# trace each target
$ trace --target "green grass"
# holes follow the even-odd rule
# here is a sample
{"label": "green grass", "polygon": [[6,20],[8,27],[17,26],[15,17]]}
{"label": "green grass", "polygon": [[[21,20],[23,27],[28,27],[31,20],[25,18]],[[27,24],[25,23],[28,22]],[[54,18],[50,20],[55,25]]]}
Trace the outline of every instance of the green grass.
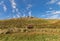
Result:
{"label": "green grass", "polygon": [[60,41],[60,35],[56,35],[52,34],[52,35],[40,34],[34,34],[30,35],[26,34],[22,35],[23,34],[12,34],[14,35],[8,34],[10,35],[5,35],[1,36],[0,34],[0,41]]}
{"label": "green grass", "polygon": [[[39,31],[29,32],[21,32],[9,34],[0,34],[0,41],[60,41],[60,30],[59,29],[55,29],[43,28],[45,29],[40,29],[40,31],[38,30]],[[52,32],[51,33],[51,31],[52,31]]]}

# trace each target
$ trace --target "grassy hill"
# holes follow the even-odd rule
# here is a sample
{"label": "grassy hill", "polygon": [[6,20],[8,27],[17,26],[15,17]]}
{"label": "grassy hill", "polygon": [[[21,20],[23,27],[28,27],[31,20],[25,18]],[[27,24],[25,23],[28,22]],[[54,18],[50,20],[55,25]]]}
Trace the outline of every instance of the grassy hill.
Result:
{"label": "grassy hill", "polygon": [[0,21],[0,28],[4,29],[5,28],[15,28],[13,27],[22,28],[26,28],[29,24],[34,26],[34,28],[59,28],[60,26],[60,20],[55,20],[45,19],[33,18],[17,18],[19,19],[15,19],[3,20]]}
{"label": "grassy hill", "polygon": [[0,41],[59,41],[60,39],[60,20],[53,19],[55,20],[50,19],[46,19],[34,18],[33,17],[31,18],[25,17],[27,18],[20,18],[12,19],[4,20],[0,20]]}

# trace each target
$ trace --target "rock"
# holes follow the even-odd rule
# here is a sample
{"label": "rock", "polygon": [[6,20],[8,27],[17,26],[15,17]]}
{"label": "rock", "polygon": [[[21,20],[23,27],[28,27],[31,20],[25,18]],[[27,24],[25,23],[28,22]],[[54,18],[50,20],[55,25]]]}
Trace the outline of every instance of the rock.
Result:
{"label": "rock", "polygon": [[27,27],[27,29],[33,29],[34,28],[32,24],[29,24]]}

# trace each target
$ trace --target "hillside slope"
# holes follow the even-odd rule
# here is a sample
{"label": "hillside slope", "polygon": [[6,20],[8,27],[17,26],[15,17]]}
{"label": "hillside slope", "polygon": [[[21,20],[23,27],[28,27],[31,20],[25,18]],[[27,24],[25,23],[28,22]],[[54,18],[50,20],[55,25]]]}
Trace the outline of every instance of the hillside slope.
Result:
{"label": "hillside slope", "polygon": [[56,20],[46,19],[32,18],[18,18],[16,19],[2,20],[0,20],[0,41],[60,41],[60,20]]}
{"label": "hillside slope", "polygon": [[31,32],[32,30],[32,32],[37,30],[38,31],[43,28],[44,29],[45,28],[47,28],[51,29],[49,28],[55,29],[56,28],[60,28],[60,20],[56,20],[44,19],[34,18],[30,18],[26,17],[28,18],[19,18],[6,20],[1,20],[0,23],[0,34],[7,34],[19,32]]}
{"label": "hillside slope", "polygon": [[32,25],[36,28],[46,28],[44,27],[53,28],[55,27],[56,28],[60,27],[60,20],[51,20],[45,19],[33,18],[17,18],[19,19],[15,19],[3,20],[0,21],[0,28],[4,29],[5,28],[14,28],[15,27],[20,28],[24,28],[28,26],[28,25]]}

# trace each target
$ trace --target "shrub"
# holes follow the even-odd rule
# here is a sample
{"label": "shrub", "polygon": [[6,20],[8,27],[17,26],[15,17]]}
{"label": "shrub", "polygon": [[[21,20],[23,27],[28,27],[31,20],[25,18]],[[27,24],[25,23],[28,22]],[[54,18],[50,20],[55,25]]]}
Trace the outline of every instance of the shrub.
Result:
{"label": "shrub", "polygon": [[33,29],[35,27],[31,24],[30,24],[26,27],[29,29]]}

